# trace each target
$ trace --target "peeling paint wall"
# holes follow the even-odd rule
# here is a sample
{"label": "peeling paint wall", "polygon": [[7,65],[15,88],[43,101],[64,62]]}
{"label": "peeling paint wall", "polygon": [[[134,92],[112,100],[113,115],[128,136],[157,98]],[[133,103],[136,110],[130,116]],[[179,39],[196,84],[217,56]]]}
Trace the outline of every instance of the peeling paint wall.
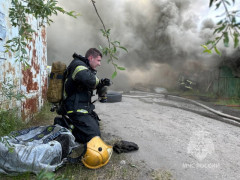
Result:
{"label": "peeling paint wall", "polygon": [[[19,108],[19,112],[23,119],[27,121],[31,118],[33,114],[39,110],[43,104],[46,98],[47,82],[47,58],[46,27],[39,27],[39,21],[32,17],[28,17],[28,21],[36,32],[34,33],[33,38],[28,44],[26,49],[29,56],[29,60],[30,68],[25,70],[24,67],[20,62],[16,62],[15,55],[10,53],[4,53],[4,45],[6,41],[14,37],[18,36],[18,28],[12,27],[10,21],[8,17],[8,10],[11,5],[11,0],[1,0],[0,3],[0,91],[0,105],[2,109]],[[9,83],[13,87],[12,89],[14,93],[23,93],[27,98],[17,101],[14,97],[10,102],[2,90],[2,86],[6,87],[6,83]]]}

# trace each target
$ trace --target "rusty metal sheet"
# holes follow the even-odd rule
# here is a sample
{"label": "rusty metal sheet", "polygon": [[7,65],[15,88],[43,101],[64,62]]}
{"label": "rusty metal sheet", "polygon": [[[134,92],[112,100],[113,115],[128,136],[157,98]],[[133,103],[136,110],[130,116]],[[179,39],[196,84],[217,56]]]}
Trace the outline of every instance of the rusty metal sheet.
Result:
{"label": "rusty metal sheet", "polygon": [[[39,111],[44,102],[46,98],[47,82],[47,73],[46,69],[47,65],[47,58],[46,27],[39,27],[39,21],[32,17],[28,17],[28,22],[31,23],[32,27],[36,32],[34,33],[33,38],[28,44],[26,49],[29,56],[29,60],[30,68],[26,70],[21,63],[15,61],[14,54],[8,53],[4,53],[4,49],[3,45],[7,42],[6,41],[14,37],[18,36],[18,28],[12,28],[9,19],[7,16],[9,8],[11,4],[11,0],[5,0],[0,2],[0,20],[1,24],[0,31],[0,48],[0,89],[4,83],[8,82],[14,85],[14,91],[19,92],[25,95],[27,99],[22,99],[21,101],[17,101],[13,98],[10,102],[0,91],[0,106],[5,109],[10,109],[15,107],[19,108],[19,114],[21,114],[22,118],[28,121],[32,116],[35,112]],[[3,32],[5,28],[6,32]]]}

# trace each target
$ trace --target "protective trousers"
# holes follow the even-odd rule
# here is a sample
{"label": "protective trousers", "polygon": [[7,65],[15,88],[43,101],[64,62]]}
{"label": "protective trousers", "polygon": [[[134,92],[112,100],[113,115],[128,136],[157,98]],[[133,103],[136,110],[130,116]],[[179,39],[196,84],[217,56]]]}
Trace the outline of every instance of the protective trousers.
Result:
{"label": "protective trousers", "polygon": [[68,115],[72,121],[74,128],[72,131],[72,133],[76,139],[77,142],[85,144],[86,143],[96,136],[100,136],[101,137],[99,126],[98,118],[93,114],[83,114],[85,115],[79,114],[70,114]]}

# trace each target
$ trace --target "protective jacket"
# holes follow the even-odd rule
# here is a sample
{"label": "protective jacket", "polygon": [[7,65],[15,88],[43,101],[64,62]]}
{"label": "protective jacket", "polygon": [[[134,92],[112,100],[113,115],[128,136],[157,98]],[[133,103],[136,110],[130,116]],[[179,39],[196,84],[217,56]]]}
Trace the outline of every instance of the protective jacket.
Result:
{"label": "protective jacket", "polygon": [[95,107],[94,106],[91,102],[91,98],[93,94],[93,91],[99,83],[99,79],[96,75],[96,70],[92,69],[89,64],[89,60],[82,56],[75,53],[73,55],[73,60],[70,64],[67,69],[67,74],[66,79],[64,85],[64,98],[63,104],[65,105],[65,109],[67,114],[77,113],[81,113],[86,114],[91,113]]}

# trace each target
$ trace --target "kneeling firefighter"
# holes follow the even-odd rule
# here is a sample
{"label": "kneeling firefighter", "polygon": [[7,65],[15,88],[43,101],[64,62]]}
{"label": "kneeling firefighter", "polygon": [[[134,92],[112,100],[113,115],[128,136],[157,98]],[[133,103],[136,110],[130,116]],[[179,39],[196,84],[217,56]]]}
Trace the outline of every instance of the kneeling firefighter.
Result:
{"label": "kneeling firefighter", "polygon": [[75,137],[77,142],[84,144],[86,144],[86,151],[83,156],[82,161],[85,166],[89,168],[94,169],[101,167],[107,164],[111,156],[112,152],[112,147],[106,144],[102,141],[99,126],[99,119],[98,115],[94,111],[95,107],[90,98],[93,96],[93,90],[97,89],[97,92],[101,102],[106,102],[105,94],[106,92],[106,86],[110,86],[111,82],[107,78],[99,80],[96,74],[96,67],[101,65],[101,60],[102,56],[101,52],[94,48],[90,48],[86,53],[85,58],[75,53],[73,55],[73,60],[67,68],[66,72],[66,76],[64,84],[64,88],[62,106],[64,110],[64,114],[68,116],[73,126],[72,133]]}

